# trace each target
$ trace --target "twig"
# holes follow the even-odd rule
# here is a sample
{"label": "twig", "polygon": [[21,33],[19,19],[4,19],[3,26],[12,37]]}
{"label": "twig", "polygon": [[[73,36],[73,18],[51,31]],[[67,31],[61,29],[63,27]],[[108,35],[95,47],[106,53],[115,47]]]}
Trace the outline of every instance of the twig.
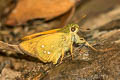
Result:
{"label": "twig", "polygon": [[0,50],[3,51],[3,50],[10,51],[14,53],[18,53],[25,54],[19,49],[18,45],[14,45],[6,43],[2,41],[0,41]]}

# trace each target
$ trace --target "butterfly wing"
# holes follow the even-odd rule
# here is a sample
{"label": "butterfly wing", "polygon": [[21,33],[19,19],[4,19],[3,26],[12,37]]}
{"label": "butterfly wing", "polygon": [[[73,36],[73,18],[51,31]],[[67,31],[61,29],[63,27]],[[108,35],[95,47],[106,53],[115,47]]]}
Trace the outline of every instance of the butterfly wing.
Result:
{"label": "butterfly wing", "polygon": [[36,33],[28,36],[26,36],[20,39],[23,40],[29,40],[33,38],[38,37],[42,35],[51,34],[56,32],[60,30],[61,29],[55,29],[51,30],[43,32]]}
{"label": "butterfly wing", "polygon": [[62,48],[63,50],[64,46],[68,47],[68,43],[69,39],[67,37],[65,33],[53,33],[55,34],[50,34],[37,37],[30,40],[24,41],[20,44],[20,48],[26,52],[34,56],[39,58],[41,61],[46,62],[52,62],[56,64],[58,59],[59,59],[62,53]]}
{"label": "butterfly wing", "polygon": [[38,57],[39,55],[39,59],[40,59],[45,62],[54,62],[52,63],[56,64],[62,53],[62,49],[63,49],[65,44],[67,44],[67,40],[66,42],[67,38],[67,37],[65,33],[57,33],[50,35],[43,38],[39,41],[36,47],[36,52]]}

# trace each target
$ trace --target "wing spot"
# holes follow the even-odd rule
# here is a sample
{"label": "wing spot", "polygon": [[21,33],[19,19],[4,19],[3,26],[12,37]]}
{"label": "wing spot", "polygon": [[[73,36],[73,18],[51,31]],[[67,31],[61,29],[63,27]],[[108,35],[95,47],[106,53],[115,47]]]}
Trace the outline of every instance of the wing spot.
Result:
{"label": "wing spot", "polygon": [[44,53],[47,53],[47,51],[44,51]]}
{"label": "wing spot", "polygon": [[40,46],[43,48],[46,46],[42,45]]}
{"label": "wing spot", "polygon": [[48,53],[49,54],[50,54],[49,50]]}

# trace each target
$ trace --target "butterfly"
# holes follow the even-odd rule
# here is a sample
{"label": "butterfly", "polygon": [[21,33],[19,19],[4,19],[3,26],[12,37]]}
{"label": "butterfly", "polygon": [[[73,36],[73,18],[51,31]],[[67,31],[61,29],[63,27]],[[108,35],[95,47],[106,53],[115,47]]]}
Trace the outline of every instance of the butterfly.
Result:
{"label": "butterfly", "polygon": [[57,64],[59,59],[60,59],[61,63],[64,57],[65,52],[66,52],[70,50],[71,55],[73,58],[73,43],[80,45],[82,45],[82,44],[90,47],[94,50],[97,50],[90,45],[89,44],[85,39],[79,36],[78,36],[77,32],[79,31],[80,27],[76,24],[69,24],[63,27],[64,28],[55,29],[43,32],[33,34],[22,38],[23,41],[19,44],[20,49],[24,52],[22,53],[27,53],[29,55],[36,57],[41,60],[41,61],[45,63],[52,62],[53,64]]}

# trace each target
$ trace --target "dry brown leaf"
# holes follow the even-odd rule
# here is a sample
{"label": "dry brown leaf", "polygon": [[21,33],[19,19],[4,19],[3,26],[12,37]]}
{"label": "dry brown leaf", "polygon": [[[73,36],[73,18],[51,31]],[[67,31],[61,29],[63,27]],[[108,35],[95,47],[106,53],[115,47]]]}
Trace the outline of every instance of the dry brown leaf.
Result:
{"label": "dry brown leaf", "polygon": [[20,24],[24,23],[29,20],[37,18],[37,19],[40,18],[44,18],[45,20],[49,20],[66,12],[75,4],[75,0],[19,0],[17,6],[16,4],[16,8],[12,11],[8,17],[7,21],[6,19],[6,24],[11,25]]}

